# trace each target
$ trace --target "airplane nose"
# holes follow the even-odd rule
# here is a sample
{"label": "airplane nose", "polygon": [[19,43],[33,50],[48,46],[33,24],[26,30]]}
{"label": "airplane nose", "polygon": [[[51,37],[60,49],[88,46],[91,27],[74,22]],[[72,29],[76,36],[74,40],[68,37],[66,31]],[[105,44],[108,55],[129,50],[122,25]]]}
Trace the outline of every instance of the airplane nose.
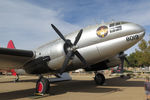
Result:
{"label": "airplane nose", "polygon": [[145,32],[145,29],[141,26],[137,24],[131,23],[130,23],[132,30],[137,33],[144,32]]}
{"label": "airplane nose", "polygon": [[136,26],[139,31],[140,35],[141,33],[141,38],[145,36],[145,31],[144,27],[143,27],[139,25]]}
{"label": "airplane nose", "polygon": [[144,38],[145,33],[145,29],[141,26],[137,24],[135,24],[135,31],[138,31],[134,34],[138,33],[136,34],[140,34],[141,39],[143,36]]}
{"label": "airplane nose", "polygon": [[145,33],[145,29],[141,26],[137,24],[134,24],[134,28],[136,29],[133,29],[137,32],[134,34],[138,34],[140,39],[142,39],[144,37]]}
{"label": "airplane nose", "polygon": [[133,23],[129,22],[123,25],[123,26],[125,30],[125,33],[129,35],[134,34],[141,33],[143,37],[145,34],[145,29],[140,25]]}
{"label": "airplane nose", "polygon": [[139,33],[143,32],[145,35],[145,29],[141,26],[137,24],[135,24],[135,30],[139,32]]}

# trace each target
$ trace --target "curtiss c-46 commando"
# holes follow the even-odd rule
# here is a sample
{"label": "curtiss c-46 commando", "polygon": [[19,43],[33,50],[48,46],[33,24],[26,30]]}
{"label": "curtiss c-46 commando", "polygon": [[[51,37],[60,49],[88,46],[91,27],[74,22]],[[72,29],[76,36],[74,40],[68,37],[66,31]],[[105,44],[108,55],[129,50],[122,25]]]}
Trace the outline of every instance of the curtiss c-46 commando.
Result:
{"label": "curtiss c-46 commando", "polygon": [[[42,74],[48,73],[55,74],[61,74],[65,72],[72,71],[81,68],[85,69],[85,71],[96,71],[103,70],[122,64],[122,70],[123,68],[123,63],[125,59],[127,62],[126,55],[125,53],[124,55],[124,51],[128,49],[134,45],[139,41],[142,39],[145,34],[145,31],[143,27],[137,24],[131,23],[132,22],[118,21],[120,22],[115,22],[105,23],[97,25],[87,27],[80,30],[64,36],[52,23],[51,25],[54,30],[59,36],[60,38],[58,39],[41,46],[33,50],[7,49],[9,48],[0,48],[0,69],[23,69],[29,74],[33,74],[40,75],[40,76],[36,84],[36,92],[39,93],[44,94],[48,92],[49,91],[50,83],[47,78],[43,78]],[[105,82],[105,78],[103,74],[97,73],[94,78],[96,83],[100,85],[101,85]]]}

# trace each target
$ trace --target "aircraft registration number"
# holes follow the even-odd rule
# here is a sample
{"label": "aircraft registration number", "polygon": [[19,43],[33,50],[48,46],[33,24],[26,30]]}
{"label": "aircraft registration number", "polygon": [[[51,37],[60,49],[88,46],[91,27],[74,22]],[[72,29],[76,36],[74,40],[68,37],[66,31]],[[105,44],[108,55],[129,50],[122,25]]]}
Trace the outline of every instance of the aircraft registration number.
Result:
{"label": "aircraft registration number", "polygon": [[139,39],[139,36],[137,35],[133,35],[131,36],[127,36],[126,39],[128,41]]}

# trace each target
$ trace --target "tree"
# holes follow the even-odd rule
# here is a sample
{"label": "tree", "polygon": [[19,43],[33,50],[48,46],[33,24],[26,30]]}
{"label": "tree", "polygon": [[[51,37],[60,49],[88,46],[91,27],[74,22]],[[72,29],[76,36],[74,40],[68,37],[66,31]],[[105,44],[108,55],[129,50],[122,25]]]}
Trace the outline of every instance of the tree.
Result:
{"label": "tree", "polygon": [[143,41],[142,39],[138,45],[139,49],[138,51],[136,48],[135,52],[132,53],[127,57],[130,63],[130,66],[133,67],[149,66],[150,66],[150,39],[147,43],[147,41],[143,39]]}
{"label": "tree", "polygon": [[137,56],[137,59],[139,59],[138,62],[139,62],[139,66],[143,66],[141,65],[146,66],[150,66],[150,49],[149,51],[150,45],[150,39],[148,42],[143,39],[143,41],[142,39],[138,45],[140,50],[139,52],[141,52],[140,56]]}
{"label": "tree", "polygon": [[140,50],[143,51],[146,49],[147,49],[148,46],[146,41],[143,39],[142,39],[138,45]]}
{"label": "tree", "polygon": [[130,67],[128,66],[133,67],[138,66],[137,62],[136,55],[135,53],[131,53],[127,58],[130,63],[130,64],[129,66],[126,62],[126,66],[127,66]]}
{"label": "tree", "polygon": [[150,52],[150,41],[149,39],[148,43],[149,47],[148,45],[148,49]]}

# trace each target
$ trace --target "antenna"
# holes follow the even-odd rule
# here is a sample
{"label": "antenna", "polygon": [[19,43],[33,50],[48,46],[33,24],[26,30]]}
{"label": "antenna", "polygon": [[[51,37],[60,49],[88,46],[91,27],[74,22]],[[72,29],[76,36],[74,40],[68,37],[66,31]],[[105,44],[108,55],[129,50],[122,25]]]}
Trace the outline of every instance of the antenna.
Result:
{"label": "antenna", "polygon": [[101,24],[104,24],[104,20],[103,21],[102,19]]}
{"label": "antenna", "polygon": [[112,19],[112,23],[114,23],[114,19]]}
{"label": "antenna", "polygon": [[95,17],[94,21],[97,25],[98,23],[98,22]]}

